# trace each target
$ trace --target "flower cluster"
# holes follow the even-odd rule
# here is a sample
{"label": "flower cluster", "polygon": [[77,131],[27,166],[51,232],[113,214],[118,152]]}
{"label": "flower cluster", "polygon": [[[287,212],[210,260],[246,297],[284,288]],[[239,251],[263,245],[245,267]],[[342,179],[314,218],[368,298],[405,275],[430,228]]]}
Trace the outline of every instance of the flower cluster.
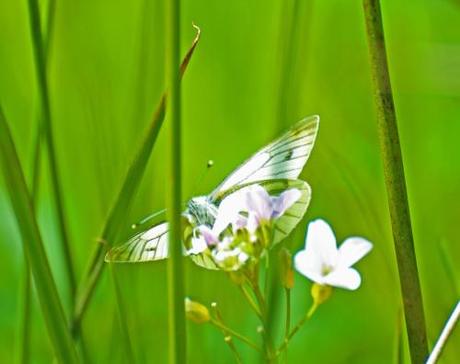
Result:
{"label": "flower cluster", "polygon": [[211,258],[218,268],[228,271],[237,271],[250,262],[256,262],[271,245],[273,223],[280,217],[301,197],[301,193],[298,189],[294,188],[285,191],[278,196],[270,196],[264,187],[256,184],[245,188],[236,193],[231,194],[224,199],[219,206],[217,216],[213,226],[199,225],[193,229],[190,248],[187,253],[193,255],[205,255]]}

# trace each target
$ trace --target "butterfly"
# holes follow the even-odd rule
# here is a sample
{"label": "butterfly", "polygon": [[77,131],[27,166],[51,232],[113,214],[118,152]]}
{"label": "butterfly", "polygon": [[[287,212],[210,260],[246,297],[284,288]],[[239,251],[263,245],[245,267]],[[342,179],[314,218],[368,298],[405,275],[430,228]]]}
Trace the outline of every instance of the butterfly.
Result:
{"label": "butterfly", "polygon": [[[311,198],[311,188],[306,182],[298,178],[311,153],[317,135],[319,124],[319,116],[315,115],[304,118],[296,123],[283,135],[254,154],[233,172],[207,196],[200,196],[190,199],[183,215],[193,222],[195,226],[202,225],[212,226],[216,218],[219,206],[223,199],[233,194],[240,193],[254,184],[258,184],[265,188],[271,196],[278,195],[289,188],[297,188],[301,193],[301,197],[279,218],[275,221],[274,230],[273,244],[278,243],[288,236],[305,214]],[[138,232],[125,243],[111,249],[105,257],[106,262],[131,263],[160,260],[168,257],[168,222],[165,220],[146,230]],[[215,264],[209,256],[203,255],[190,255],[196,264],[209,269],[216,269]]]}

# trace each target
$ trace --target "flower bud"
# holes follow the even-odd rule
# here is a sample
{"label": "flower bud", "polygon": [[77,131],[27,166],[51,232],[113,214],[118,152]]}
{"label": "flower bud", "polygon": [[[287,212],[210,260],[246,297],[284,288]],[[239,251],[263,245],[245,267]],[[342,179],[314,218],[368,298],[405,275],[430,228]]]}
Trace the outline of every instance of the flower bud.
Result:
{"label": "flower bud", "polygon": [[284,288],[288,289],[292,289],[294,285],[294,272],[292,268],[292,256],[288,249],[282,248],[279,253],[280,263],[280,274],[281,282]]}
{"label": "flower bud", "polygon": [[332,292],[332,287],[327,285],[321,285],[315,282],[312,286],[311,290],[311,294],[313,298],[314,302],[315,305],[318,306],[326,301],[330,296]]}
{"label": "flower bud", "polygon": [[210,321],[210,314],[208,308],[202,304],[191,300],[189,298],[185,298],[185,310],[187,319],[199,324],[205,323],[209,321]]}

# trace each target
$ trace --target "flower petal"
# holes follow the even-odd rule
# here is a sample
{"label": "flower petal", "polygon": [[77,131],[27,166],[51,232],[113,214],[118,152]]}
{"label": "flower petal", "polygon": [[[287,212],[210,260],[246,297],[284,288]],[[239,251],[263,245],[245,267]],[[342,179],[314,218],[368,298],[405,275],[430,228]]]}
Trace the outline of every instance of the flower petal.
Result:
{"label": "flower petal", "polygon": [[294,260],[294,266],[297,271],[309,279],[319,284],[323,284],[323,277],[321,273],[321,262],[317,259],[317,255],[313,254],[309,254],[306,250],[302,250],[295,255]]}
{"label": "flower petal", "polygon": [[191,241],[192,246],[191,248],[187,250],[187,254],[190,254],[195,255],[203,253],[208,247],[208,246],[203,236],[202,236],[195,238],[194,236]]}
{"label": "flower petal", "polygon": [[308,225],[305,250],[310,254],[317,257],[315,258],[321,263],[321,267],[327,266],[328,267],[336,267],[338,253],[336,245],[336,238],[330,226],[323,220],[319,219],[312,222]]}
{"label": "flower petal", "polygon": [[276,218],[284,214],[284,212],[292,206],[301,196],[301,192],[296,188],[292,188],[284,192],[277,197],[273,198],[273,218]]}
{"label": "flower petal", "polygon": [[256,184],[248,188],[246,195],[246,208],[248,212],[254,212],[258,219],[262,220],[268,220],[271,218],[273,210],[272,206],[272,202],[270,197],[267,191],[261,186]]}
{"label": "flower petal", "polygon": [[213,232],[218,235],[230,224],[238,220],[240,211],[246,210],[245,195],[244,189],[231,194],[223,199],[219,206],[217,216],[213,228]]}
{"label": "flower petal", "polygon": [[208,246],[217,244],[219,240],[218,241],[218,236],[214,234],[214,233],[210,228],[205,225],[201,225],[197,227],[197,229],[201,235],[207,245]]}
{"label": "flower petal", "polygon": [[343,242],[339,248],[338,253],[338,265],[341,267],[349,267],[358,261],[368,253],[372,248],[372,243],[365,239],[360,237],[350,237]]}
{"label": "flower petal", "polygon": [[361,282],[361,278],[359,273],[355,269],[351,268],[341,269],[335,270],[326,276],[324,278],[324,283],[328,285],[351,290],[355,290],[360,286]]}

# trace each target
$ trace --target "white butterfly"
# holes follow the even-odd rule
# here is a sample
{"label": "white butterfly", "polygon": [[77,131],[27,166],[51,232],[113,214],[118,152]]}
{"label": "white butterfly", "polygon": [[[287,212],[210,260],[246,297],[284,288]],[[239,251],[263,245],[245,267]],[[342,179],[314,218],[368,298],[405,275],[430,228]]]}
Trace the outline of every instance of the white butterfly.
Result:
{"label": "white butterfly", "polygon": [[[298,122],[288,131],[280,137],[253,155],[223,181],[210,195],[191,198],[184,213],[198,225],[204,225],[212,226],[215,220],[219,205],[224,198],[254,184],[258,184],[264,187],[270,195],[277,195],[290,188],[295,188],[301,191],[301,198],[289,208],[275,223],[274,244],[284,239],[294,228],[302,218],[305,213],[311,198],[311,190],[309,185],[304,181],[297,179],[309,157],[315,141],[319,125],[319,116],[315,115],[306,118]],[[141,262],[158,260],[168,258],[168,224],[165,220],[158,224],[133,236],[125,243],[110,250],[105,259],[109,262]],[[191,255],[192,259],[199,265],[211,269],[216,269],[215,265],[210,258],[204,255]]]}

